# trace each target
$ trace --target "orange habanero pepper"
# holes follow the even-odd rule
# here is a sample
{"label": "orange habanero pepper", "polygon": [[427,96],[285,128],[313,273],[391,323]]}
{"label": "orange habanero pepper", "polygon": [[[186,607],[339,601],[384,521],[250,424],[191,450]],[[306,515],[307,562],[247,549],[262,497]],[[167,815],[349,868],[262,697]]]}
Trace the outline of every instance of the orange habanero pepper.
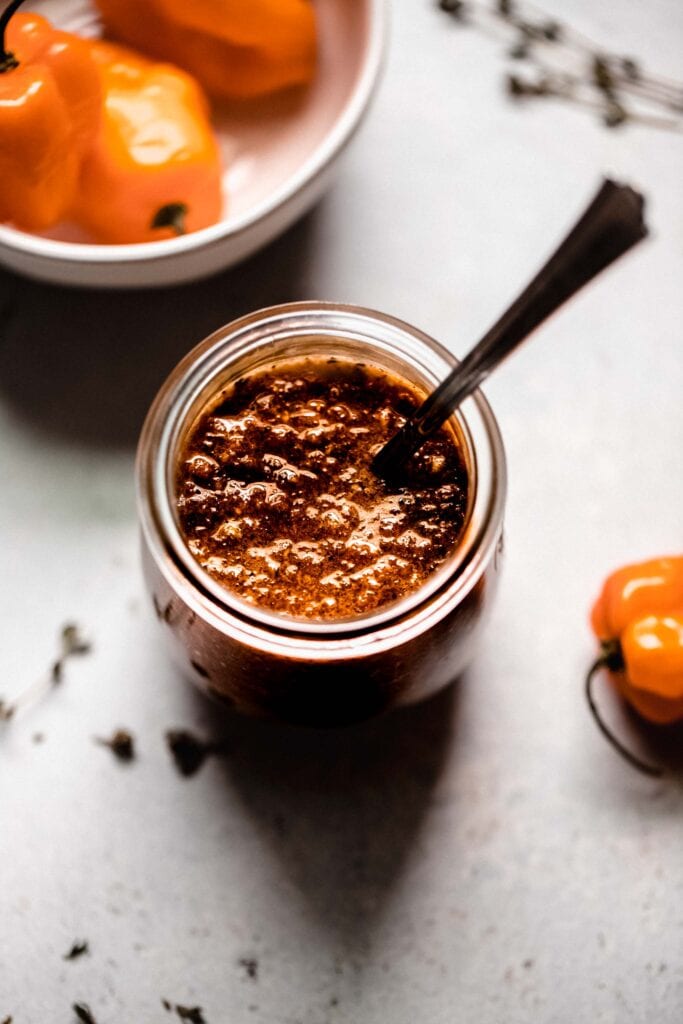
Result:
{"label": "orange habanero pepper", "polygon": [[315,74],[317,58],[317,39],[315,10],[310,0],[195,0],[147,0],[144,19],[139,17],[135,6],[125,0],[95,0],[108,29],[113,35],[151,55],[177,64],[196,76],[210,94],[223,99],[250,98],[309,83]]}
{"label": "orange habanero pepper", "polygon": [[55,30],[46,19],[36,14],[15,13],[23,0],[13,0],[0,17],[0,220],[10,220],[22,228],[40,230],[52,226],[66,214],[76,192],[80,161],[86,147],[96,132],[101,110],[101,89],[99,77],[86,42],[71,34]]}
{"label": "orange habanero pepper", "polygon": [[208,104],[200,88],[191,76],[170,65],[153,63],[125,48],[102,42],[92,42],[91,51],[101,76],[105,104],[100,128],[83,162],[79,191],[73,210],[74,218],[106,243],[134,243],[151,241],[204,228],[218,221],[222,206],[220,153],[208,119]]}
{"label": "orange habanero pepper", "polygon": [[628,760],[652,774],[659,774],[658,770],[645,765],[624,749],[600,719],[591,692],[592,680],[596,672],[603,668],[608,670],[621,696],[644,718],[656,724],[671,724],[683,719],[683,555],[660,558],[619,568],[607,578],[591,615],[591,624],[596,637],[601,641],[602,653],[591,668],[586,680],[586,691],[590,707],[600,728],[610,741]]}
{"label": "orange habanero pepper", "polygon": [[273,46],[277,44],[284,50],[295,45],[295,40],[309,35],[315,24],[315,16],[311,0],[251,0],[247,3],[242,0],[194,0],[190,5],[184,0],[155,0],[157,7],[176,25],[192,27],[239,45],[254,46]]}

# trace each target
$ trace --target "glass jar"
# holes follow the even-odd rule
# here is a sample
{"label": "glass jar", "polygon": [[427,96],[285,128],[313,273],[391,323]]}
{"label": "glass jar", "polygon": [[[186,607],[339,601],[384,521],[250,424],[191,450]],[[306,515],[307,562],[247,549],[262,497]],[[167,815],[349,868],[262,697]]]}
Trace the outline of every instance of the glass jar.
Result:
{"label": "glass jar", "polygon": [[367,615],[331,622],[294,619],[245,602],[209,576],[193,558],[181,534],[175,509],[175,475],[178,453],[198,416],[231,382],[247,373],[299,356],[335,356],[373,364],[431,390],[458,362],[445,348],[415,328],[386,315],[353,306],[306,302],[278,306],[252,313],[215,332],[182,359],[161,388],[147,416],[138,450],[137,473],[144,576],[159,621],[177,662],[202,690],[241,711],[309,725],[338,725],[366,718],[389,708],[421,700],[453,681],[470,661],[494,593],[500,561],[506,482],[505,452],[495,418],[480,392],[467,399],[451,420],[462,442],[470,480],[469,512],[463,533],[451,556],[418,590]]}

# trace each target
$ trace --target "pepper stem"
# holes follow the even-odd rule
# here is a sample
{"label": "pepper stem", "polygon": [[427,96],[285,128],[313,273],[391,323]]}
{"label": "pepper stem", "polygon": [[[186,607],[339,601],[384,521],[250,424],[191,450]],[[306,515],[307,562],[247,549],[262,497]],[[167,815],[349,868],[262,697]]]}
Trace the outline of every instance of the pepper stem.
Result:
{"label": "pepper stem", "polygon": [[178,236],[186,234],[187,230],[186,225],[186,219],[188,212],[188,206],[180,201],[163,205],[156,213],[151,222],[151,227],[154,229],[169,227],[173,229]]}
{"label": "pepper stem", "polygon": [[12,17],[25,0],[12,0],[0,17],[0,73],[6,72],[19,66],[19,63],[13,53],[7,50],[6,45],[6,29]]}
{"label": "pepper stem", "polygon": [[593,694],[593,679],[600,670],[606,668],[612,671],[622,671],[625,667],[621,650],[618,641],[603,642],[603,651],[591,667],[586,677],[585,684],[585,693],[590,711],[598,727],[604,736],[621,757],[642,773],[652,777],[662,777],[662,769],[641,760],[624,746],[611,731],[604,721],[595,702]]}

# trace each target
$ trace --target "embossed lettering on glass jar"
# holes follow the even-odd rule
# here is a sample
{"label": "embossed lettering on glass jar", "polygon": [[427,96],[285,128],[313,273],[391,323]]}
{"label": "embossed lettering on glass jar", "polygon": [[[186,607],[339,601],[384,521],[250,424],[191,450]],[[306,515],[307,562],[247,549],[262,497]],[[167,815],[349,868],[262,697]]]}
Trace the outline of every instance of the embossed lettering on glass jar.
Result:
{"label": "embossed lettering on glass jar", "polygon": [[493,596],[499,568],[506,483],[504,449],[493,414],[480,392],[466,400],[450,424],[462,447],[468,474],[468,508],[465,526],[451,554],[417,589],[368,613],[345,619],[297,619],[245,601],[208,574],[190,552],[178,518],[176,492],[178,457],[198,419],[237,379],[304,356],[362,362],[413,383],[418,389],[431,390],[457,362],[449,352],[425,334],[393,318],[361,308],[321,303],[297,303],[259,311],[222,328],[188,354],[164,383],[148,414],[138,450],[138,497],[145,578],[161,627],[179,663],[201,689],[243,712],[311,725],[337,725],[359,720],[393,707],[423,699],[454,680],[471,658]]}

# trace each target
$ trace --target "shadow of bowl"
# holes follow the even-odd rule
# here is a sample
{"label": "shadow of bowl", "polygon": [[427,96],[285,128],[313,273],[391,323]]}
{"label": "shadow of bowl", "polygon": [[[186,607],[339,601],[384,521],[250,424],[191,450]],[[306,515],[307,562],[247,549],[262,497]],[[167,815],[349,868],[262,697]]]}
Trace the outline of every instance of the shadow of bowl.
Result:
{"label": "shadow of bowl", "polygon": [[317,214],[315,210],[280,239],[248,261],[231,270],[193,284],[160,289],[118,291],[68,288],[37,282],[0,270],[0,397],[20,420],[51,436],[106,450],[135,447],[146,411],[162,381],[182,356],[215,329],[256,308],[307,297],[307,277]]}

